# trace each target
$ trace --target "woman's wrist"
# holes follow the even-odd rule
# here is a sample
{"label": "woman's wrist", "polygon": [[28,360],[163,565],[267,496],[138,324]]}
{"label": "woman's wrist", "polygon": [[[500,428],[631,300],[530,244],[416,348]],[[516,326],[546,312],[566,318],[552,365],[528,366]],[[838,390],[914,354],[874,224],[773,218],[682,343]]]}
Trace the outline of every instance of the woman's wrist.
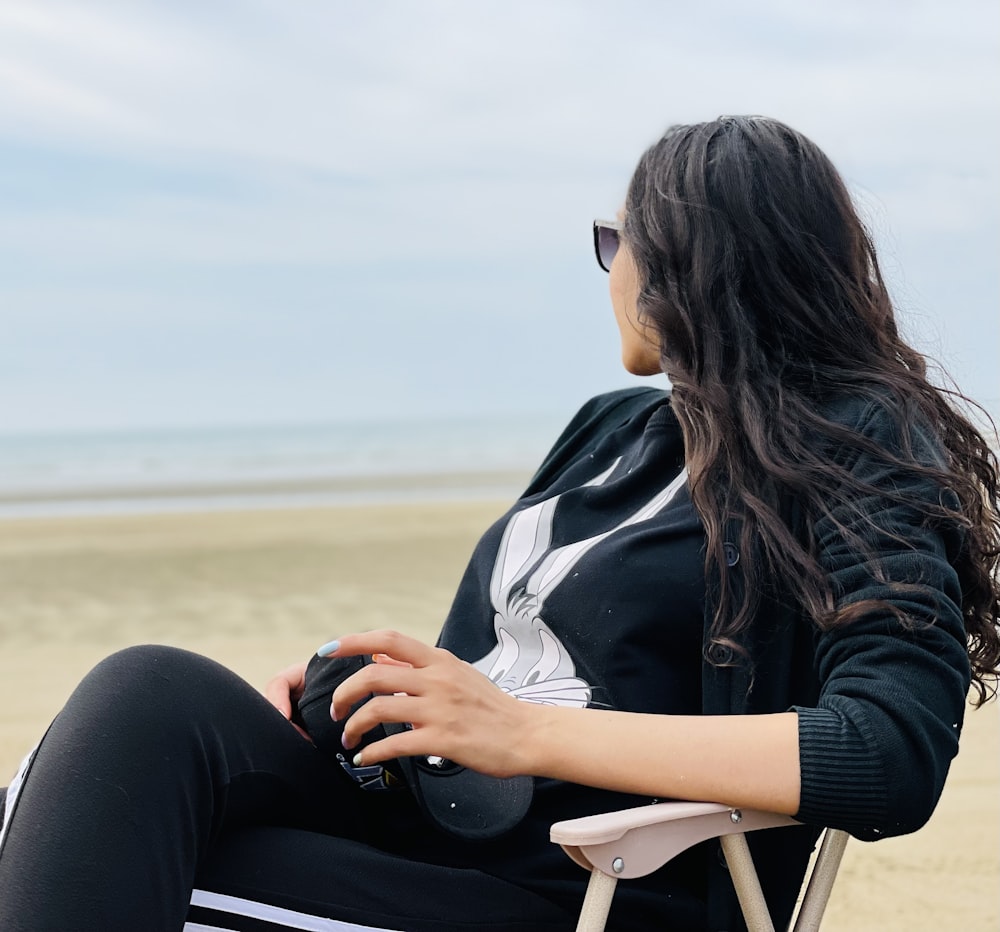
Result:
{"label": "woman's wrist", "polygon": [[517,726],[518,737],[513,750],[513,773],[537,776],[548,776],[551,771],[552,752],[557,751],[555,736],[558,732],[557,724],[553,721],[562,710],[555,706],[514,699],[519,707],[518,716],[520,720]]}

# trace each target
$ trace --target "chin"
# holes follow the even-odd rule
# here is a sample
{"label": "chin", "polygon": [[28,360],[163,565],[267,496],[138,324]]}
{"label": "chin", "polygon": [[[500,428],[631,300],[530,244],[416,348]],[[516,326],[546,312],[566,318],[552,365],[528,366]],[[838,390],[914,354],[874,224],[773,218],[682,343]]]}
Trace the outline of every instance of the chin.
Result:
{"label": "chin", "polygon": [[623,356],[622,361],[623,366],[628,373],[637,376],[654,376],[663,374],[664,371],[658,358],[654,360],[649,358],[637,358],[630,356]]}

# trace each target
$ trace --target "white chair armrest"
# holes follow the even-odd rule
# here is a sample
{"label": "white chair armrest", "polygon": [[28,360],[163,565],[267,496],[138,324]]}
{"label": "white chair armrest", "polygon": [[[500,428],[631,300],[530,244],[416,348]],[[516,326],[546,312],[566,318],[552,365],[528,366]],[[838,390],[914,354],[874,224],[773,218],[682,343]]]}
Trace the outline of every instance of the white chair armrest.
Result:
{"label": "white chair armrest", "polygon": [[576,863],[588,870],[596,869],[612,877],[629,878],[644,876],[654,871],[685,850],[707,839],[768,828],[799,824],[788,816],[748,809],[739,809],[715,803],[687,802],[666,802],[615,812],[605,813],[556,823],[551,826],[550,839],[559,844]]}

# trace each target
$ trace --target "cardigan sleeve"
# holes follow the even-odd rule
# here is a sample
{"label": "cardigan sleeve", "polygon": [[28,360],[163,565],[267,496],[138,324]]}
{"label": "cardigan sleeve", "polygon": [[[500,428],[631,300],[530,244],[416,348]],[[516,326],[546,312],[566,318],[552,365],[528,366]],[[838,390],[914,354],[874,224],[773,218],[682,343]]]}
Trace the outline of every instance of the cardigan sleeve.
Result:
{"label": "cardigan sleeve", "polygon": [[[817,635],[816,662],[821,691],[815,708],[798,708],[801,779],[800,821],[842,828],[864,841],[908,833],[922,826],[933,812],[958,745],[970,678],[959,581],[952,564],[962,539],[958,516],[952,524],[929,518],[919,501],[939,503],[949,492],[870,451],[860,451],[848,465],[852,474],[870,486],[860,502],[862,518],[855,510],[836,506],[813,524],[819,561],[829,576],[838,608],[872,598],[890,604],[901,617],[884,608]],[[898,430],[885,406],[871,404],[862,420],[861,433],[882,448],[899,452]],[[911,428],[912,452],[923,462],[941,462],[937,444],[924,432]],[[859,550],[854,533],[874,549],[878,564],[874,568]],[[886,496],[888,491],[908,491],[909,504]]]}

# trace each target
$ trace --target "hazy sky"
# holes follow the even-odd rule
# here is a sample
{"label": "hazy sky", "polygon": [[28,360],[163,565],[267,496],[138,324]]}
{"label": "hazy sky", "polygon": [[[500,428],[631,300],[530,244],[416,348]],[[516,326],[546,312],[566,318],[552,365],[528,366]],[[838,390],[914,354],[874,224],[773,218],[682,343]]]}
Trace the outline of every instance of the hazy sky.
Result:
{"label": "hazy sky", "polygon": [[746,111],[776,116],[808,134],[830,154],[856,191],[879,240],[907,331],[977,398],[997,398],[1000,351],[1000,5],[993,1],[803,3],[799,0],[728,2],[502,0],[145,2],[0,0],[0,430],[275,422],[489,412],[568,412],[589,395],[630,382],[621,370],[605,279],[591,258],[590,220],[616,210],[639,152],[671,123]]}

